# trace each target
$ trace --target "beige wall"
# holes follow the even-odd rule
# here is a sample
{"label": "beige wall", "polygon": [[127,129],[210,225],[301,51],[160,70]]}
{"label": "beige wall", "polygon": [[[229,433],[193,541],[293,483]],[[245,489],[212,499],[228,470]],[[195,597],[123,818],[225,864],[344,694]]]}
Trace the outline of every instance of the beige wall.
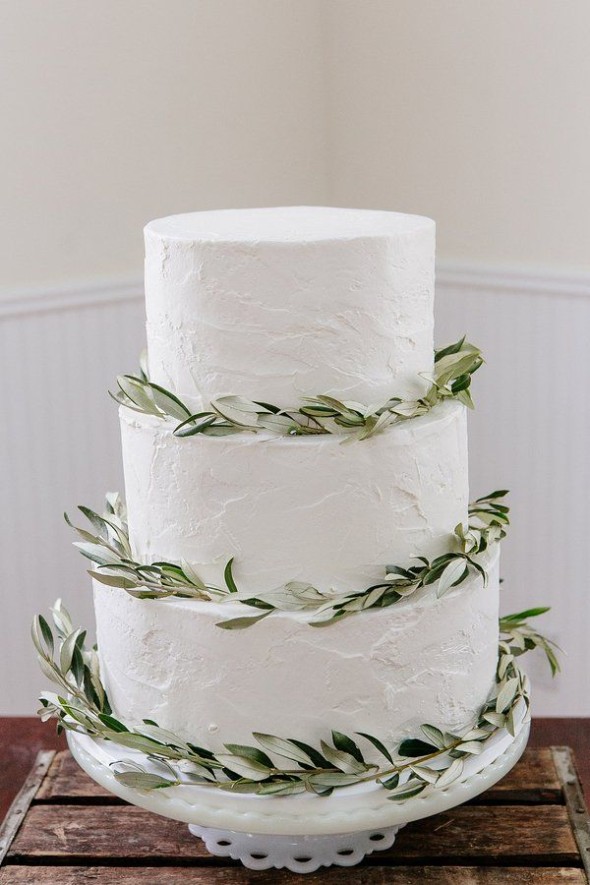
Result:
{"label": "beige wall", "polygon": [[[439,256],[448,263],[437,284],[437,339],[442,345],[466,331],[484,350],[488,364],[475,379],[476,412],[470,416],[470,483],[476,495],[502,485],[512,488],[513,526],[503,550],[504,612],[546,603],[555,607],[541,626],[567,651],[564,677],[551,683],[535,663],[535,709],[538,714],[590,715],[590,699],[583,683],[590,666],[586,552],[582,537],[590,485],[590,416],[578,394],[589,374],[590,277],[571,273],[590,268],[590,107],[590,3],[581,0],[152,0],[0,0],[0,383],[3,409],[0,424],[0,551],[5,589],[0,632],[0,713],[32,713],[41,681],[28,638],[30,619],[62,594],[79,623],[92,624],[91,597],[84,561],[69,547],[72,537],[60,514],[82,503],[100,509],[105,489],[122,489],[117,415],[106,394],[117,372],[132,370],[144,343],[141,226],[155,216],[199,208],[305,202],[382,207],[431,214],[438,222]],[[538,273],[505,273],[505,266],[527,266]],[[461,270],[461,264],[488,266],[489,271]]]}
{"label": "beige wall", "polygon": [[202,208],[324,201],[323,84],[320,7],[312,0],[14,0],[0,3],[0,176],[0,286],[4,289],[141,274],[143,248],[140,229],[149,220],[160,215]]}
{"label": "beige wall", "polygon": [[142,261],[141,226],[158,215],[198,208],[306,202],[393,208],[432,215],[438,222],[439,257],[465,263],[580,270],[590,269],[590,51],[590,4],[585,0],[495,0],[194,0],[23,0],[0,3],[0,165],[2,181],[0,217],[1,291],[78,281],[139,276]]}
{"label": "beige wall", "polygon": [[469,263],[589,270],[590,262],[590,3],[584,0],[376,0],[331,0],[329,7],[330,157],[330,193],[333,203],[400,209],[426,214],[438,220],[438,257]]}

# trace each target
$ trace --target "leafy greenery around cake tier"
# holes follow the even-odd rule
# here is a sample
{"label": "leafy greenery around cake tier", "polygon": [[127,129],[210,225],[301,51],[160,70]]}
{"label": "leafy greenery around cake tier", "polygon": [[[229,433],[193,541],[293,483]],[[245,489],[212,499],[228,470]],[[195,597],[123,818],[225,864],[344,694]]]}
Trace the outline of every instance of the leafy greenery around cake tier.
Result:
{"label": "leafy greenery around cake tier", "polygon": [[449,541],[449,551],[431,560],[418,556],[415,564],[385,565],[383,579],[363,589],[342,594],[321,590],[306,582],[292,581],[279,588],[257,594],[239,591],[234,575],[232,558],[228,560],[223,573],[223,585],[215,586],[204,582],[189,563],[156,562],[149,564],[135,562],[131,548],[124,506],[118,494],[107,495],[106,512],[103,517],[86,507],[78,508],[88,520],[92,531],[75,527],[66,515],[66,520],[82,539],[74,544],[96,566],[89,573],[101,583],[122,589],[138,599],[161,599],[171,596],[218,602],[237,602],[258,611],[254,616],[249,614],[219,622],[218,626],[227,629],[240,629],[251,626],[276,611],[307,611],[310,615],[309,625],[324,626],[358,612],[391,606],[424,587],[433,587],[439,597],[462,583],[472,574],[480,574],[485,582],[487,577],[481,561],[489,546],[504,538],[509,521],[509,509],[502,501],[508,491],[500,489],[478,499],[470,505],[468,526],[457,525]]}
{"label": "leafy greenery around cake tier", "polygon": [[333,730],[315,747],[295,738],[286,738],[254,732],[252,746],[228,742],[219,753],[180,738],[148,718],[138,725],[125,724],[114,716],[99,673],[97,649],[85,647],[86,631],[76,627],[59,600],[52,609],[53,628],[41,615],[33,622],[32,635],[42,672],[59,690],[41,694],[41,718],[56,718],[58,728],[87,734],[144,754],[145,761],[120,760],[112,765],[116,780],[129,787],[147,791],[191,784],[229,792],[287,796],[307,791],[325,797],[337,789],[356,784],[375,783],[389,792],[389,799],[399,802],[425,792],[444,788],[462,777],[466,758],[482,753],[493,736],[502,728],[514,735],[519,724],[529,717],[529,681],[517,665],[517,658],[529,650],[540,648],[545,652],[554,675],[559,669],[553,644],[528,624],[527,619],[547,612],[547,608],[533,609],[501,618],[499,652],[494,689],[472,724],[460,734],[445,732],[432,724],[423,724],[415,737],[402,739],[394,748],[388,748],[381,739],[361,731],[348,736]]}
{"label": "leafy greenery around cake tier", "polygon": [[224,396],[212,401],[209,409],[195,413],[176,395],[150,380],[144,355],[138,375],[122,375],[117,378],[118,390],[110,394],[118,403],[138,412],[178,422],[173,431],[177,437],[188,437],[200,434],[219,437],[236,433],[265,431],[287,436],[330,434],[344,434],[348,440],[369,438],[391,426],[426,414],[440,402],[451,399],[473,408],[470,388],[472,375],[484,363],[480,350],[464,338],[435,352],[433,374],[423,376],[430,384],[424,397],[409,401],[393,395],[386,403],[365,405],[356,402],[342,401],[327,395],[305,397],[298,407],[283,409],[269,403],[250,400],[242,396]]}

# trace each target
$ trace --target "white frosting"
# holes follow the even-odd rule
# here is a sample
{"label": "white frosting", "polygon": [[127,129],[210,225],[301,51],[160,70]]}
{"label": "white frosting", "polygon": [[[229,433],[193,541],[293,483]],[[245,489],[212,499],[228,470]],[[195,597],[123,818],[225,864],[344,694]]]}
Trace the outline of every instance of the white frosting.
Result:
{"label": "white frosting", "polygon": [[498,548],[496,544],[490,555],[488,586],[477,575],[438,600],[432,587],[387,609],[369,610],[324,628],[312,628],[301,614],[274,613],[258,625],[236,632],[215,627],[217,621],[243,613],[243,607],[174,599],[162,601],[134,599],[124,591],[95,584],[95,604],[102,676],[116,715],[131,724],[149,717],[181,736],[219,751],[225,742],[251,743],[254,730],[295,738],[316,744],[334,728],[348,734],[364,730],[389,743],[415,732],[423,721],[454,732],[468,726],[492,688],[497,658],[498,628]]}
{"label": "white frosting", "polygon": [[278,587],[291,580],[309,581],[319,588],[343,591],[362,588],[382,577],[386,563],[407,565],[413,555],[435,556],[447,550],[453,527],[467,519],[468,496],[466,418],[463,405],[447,402],[436,407],[426,416],[405,422],[367,440],[343,442],[340,435],[294,438],[246,433],[222,438],[203,437],[179,438],[172,434],[174,423],[121,408],[122,443],[130,534],[134,553],[141,562],[188,560],[208,583],[219,584],[226,561],[235,556],[235,575],[240,590],[256,593]]}
{"label": "white frosting", "polygon": [[145,227],[146,261],[145,272],[149,366],[152,379],[180,395],[195,412],[220,395],[237,394],[285,407],[297,404],[302,395],[328,394],[365,403],[383,402],[395,394],[407,399],[422,393],[426,384],[418,375],[432,370],[433,352],[434,221],[423,217],[387,212],[309,207],[199,212],[155,220]]}
{"label": "white frosting", "polygon": [[[417,376],[432,369],[434,225],[429,219],[392,213],[316,207],[195,213],[154,221],[146,229],[146,288],[149,365],[153,380],[173,390],[195,410],[230,392],[288,407],[297,404],[302,395],[325,393],[369,404],[422,393],[427,382]],[[225,741],[250,742],[253,729],[316,743],[333,728],[348,733],[367,731],[390,743],[415,731],[425,721],[453,731],[467,727],[491,690],[496,665],[498,630],[498,547],[489,554],[490,581],[485,590],[478,575],[438,600],[431,587],[392,607],[360,613],[321,630],[307,625],[305,614],[277,613],[243,632],[220,630],[215,622],[245,613],[243,607],[184,600],[138,600],[121,590],[95,584],[95,602],[102,673],[115,713],[129,723],[149,717],[184,737],[219,750]],[[383,578],[385,564],[410,564],[412,555],[435,556],[447,550],[454,526],[468,517],[466,413],[459,403],[444,403],[429,413],[364,441],[343,443],[340,436],[289,438],[260,434],[180,439],[172,434],[175,422],[120,410],[130,535],[135,556],[142,561],[188,561],[208,583],[221,584],[225,561],[234,556],[238,589],[257,594],[296,579],[339,592],[363,588]]]}

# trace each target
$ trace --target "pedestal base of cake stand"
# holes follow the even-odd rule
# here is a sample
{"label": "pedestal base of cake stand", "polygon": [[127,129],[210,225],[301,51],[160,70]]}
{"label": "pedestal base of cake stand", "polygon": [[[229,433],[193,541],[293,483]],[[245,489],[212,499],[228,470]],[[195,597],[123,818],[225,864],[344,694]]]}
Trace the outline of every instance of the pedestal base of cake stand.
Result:
{"label": "pedestal base of cake stand", "polygon": [[299,873],[312,872],[322,866],[352,866],[373,851],[392,847],[398,831],[404,824],[440,813],[470,800],[496,783],[515,765],[525,748],[530,728],[524,703],[515,716],[515,737],[501,728],[487,741],[482,753],[465,759],[463,777],[446,788],[431,790],[400,802],[389,800],[388,791],[378,784],[362,784],[339,789],[327,798],[305,793],[284,797],[237,794],[189,784],[148,792],[126,786],[115,780],[112,764],[124,760],[136,761],[149,770],[150,760],[145,754],[82,733],[68,732],[68,740],[71,751],[78,764],[99,784],[122,799],[153,812],[188,823],[190,832],[202,839],[211,854],[232,857],[252,869],[286,868]]}
{"label": "pedestal base of cake stand", "polygon": [[384,850],[393,846],[398,831],[405,825],[401,824],[395,826],[348,834],[315,836],[281,836],[249,834],[203,827],[190,824],[189,829],[192,834],[201,838],[210,854],[239,860],[245,867],[254,870],[278,869],[285,868],[297,873],[316,872],[320,867],[337,866],[353,866],[361,862],[365,856],[377,850]]}

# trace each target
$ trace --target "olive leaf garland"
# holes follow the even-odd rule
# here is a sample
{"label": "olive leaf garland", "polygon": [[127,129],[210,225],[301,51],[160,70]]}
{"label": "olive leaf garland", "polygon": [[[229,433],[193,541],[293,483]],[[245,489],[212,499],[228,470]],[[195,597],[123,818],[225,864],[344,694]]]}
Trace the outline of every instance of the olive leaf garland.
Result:
{"label": "olive leaf garland", "polygon": [[363,405],[356,402],[340,401],[332,396],[322,395],[303,398],[301,405],[292,409],[283,409],[265,402],[253,401],[241,396],[223,396],[212,401],[209,409],[194,414],[179,397],[149,379],[145,357],[137,375],[122,375],[117,378],[118,390],[110,395],[117,403],[135,411],[178,422],[173,432],[178,438],[200,434],[219,437],[236,433],[265,431],[287,436],[296,436],[341,433],[348,439],[367,439],[393,425],[426,414],[436,405],[446,399],[454,399],[473,409],[470,391],[471,377],[484,362],[480,350],[464,338],[435,352],[433,374],[425,377],[430,383],[425,396],[413,401],[406,401],[394,396],[382,405]]}
{"label": "olive leaf garland", "polygon": [[233,573],[233,558],[224,566],[224,587],[206,584],[188,562],[183,561],[179,564],[163,562],[144,564],[133,561],[124,505],[119,495],[114,493],[107,495],[105,516],[101,516],[85,506],[78,508],[88,520],[93,531],[75,527],[66,513],[65,519],[81,538],[74,546],[96,565],[89,573],[102,584],[123,589],[134,597],[144,599],[162,599],[172,596],[219,602],[237,602],[258,610],[256,614],[220,621],[217,625],[224,629],[242,629],[253,625],[276,611],[308,611],[312,616],[308,623],[313,626],[326,626],[353,614],[373,608],[385,608],[411,595],[421,588],[435,584],[438,598],[477,572],[486,580],[486,573],[478,559],[490,545],[504,538],[509,521],[509,508],[501,501],[507,494],[507,490],[498,490],[478,499],[470,505],[467,529],[460,523],[454,530],[451,550],[431,560],[418,556],[413,566],[386,565],[384,580],[363,590],[338,595],[322,591],[305,582],[289,582],[282,587],[255,595],[239,592]]}
{"label": "olive leaf garland", "polygon": [[[500,644],[495,686],[472,726],[460,734],[447,733],[430,724],[423,724],[418,737],[402,739],[395,749],[388,749],[380,739],[362,731],[350,736],[334,730],[317,748],[296,739],[253,732],[254,746],[226,742],[223,752],[215,752],[179,738],[150,719],[130,728],[114,716],[99,675],[97,648],[85,648],[86,631],[74,627],[70,615],[59,600],[52,609],[53,629],[42,616],[35,617],[31,633],[43,674],[60,690],[41,694],[41,719],[56,719],[58,731],[68,730],[107,740],[147,755],[150,768],[126,759],[112,764],[115,779],[128,787],[146,791],[187,784],[198,785],[230,792],[285,796],[308,791],[326,797],[334,790],[355,784],[374,783],[388,791],[390,800],[402,801],[424,792],[445,788],[462,777],[465,758],[482,753],[489,739],[503,727],[514,737],[517,717],[524,703],[525,719],[529,714],[529,680],[519,669],[515,660],[526,651],[539,648],[546,653],[554,676],[559,669],[553,643],[530,626],[526,619],[546,613],[549,608],[538,608],[500,618]],[[276,759],[289,761],[286,767]]]}

